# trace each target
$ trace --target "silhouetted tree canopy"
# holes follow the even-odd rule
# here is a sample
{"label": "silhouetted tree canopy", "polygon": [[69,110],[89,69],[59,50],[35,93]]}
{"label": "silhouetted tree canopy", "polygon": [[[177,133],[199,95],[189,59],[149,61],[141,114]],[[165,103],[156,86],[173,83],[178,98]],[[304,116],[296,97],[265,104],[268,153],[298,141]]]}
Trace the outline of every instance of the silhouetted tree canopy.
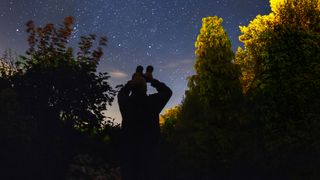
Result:
{"label": "silhouetted tree canopy", "polygon": [[[119,127],[112,128],[105,115],[107,108],[111,103],[116,92],[108,83],[109,77],[107,73],[97,72],[97,67],[103,54],[102,47],[106,45],[107,39],[103,37],[98,39],[95,35],[82,36],[79,43],[79,50],[75,50],[68,45],[72,34],[74,19],[66,16],[62,25],[58,27],[52,24],[47,24],[43,27],[37,27],[31,20],[26,24],[27,28],[29,48],[24,56],[20,57],[16,64],[10,63],[13,58],[5,57],[6,61],[1,61],[0,72],[0,94],[1,142],[4,147],[1,154],[8,158],[2,162],[8,164],[7,168],[13,170],[15,166],[19,174],[8,171],[11,178],[23,177],[47,179],[60,179],[66,175],[68,164],[77,152],[91,152],[84,145],[91,141],[88,137],[94,137],[96,142],[90,148],[99,147],[105,149],[101,145],[105,137],[109,138],[108,144],[113,143],[113,139],[109,140],[111,134],[111,130],[118,131]],[[86,142],[80,142],[86,136]],[[111,129],[107,134],[106,129]]]}
{"label": "silhouetted tree canopy", "polygon": [[32,112],[43,112],[50,111],[59,119],[67,125],[74,127],[82,131],[89,131],[91,132],[99,130],[102,126],[104,118],[103,112],[106,111],[107,106],[113,101],[114,91],[107,81],[109,77],[106,73],[97,73],[97,67],[102,55],[102,46],[106,45],[107,39],[104,37],[99,40],[97,49],[92,49],[96,40],[96,35],[82,36],[79,45],[79,50],[75,57],[73,48],[67,46],[72,33],[74,21],[72,17],[66,17],[61,27],[57,28],[52,24],[48,24],[43,27],[36,27],[32,21],[27,23],[28,41],[30,46],[27,52],[28,56],[22,56],[23,60],[19,61],[18,67],[19,71],[16,75],[15,82],[16,80],[15,88],[17,88],[20,94],[24,94],[29,97],[27,103],[33,104],[33,108]]}

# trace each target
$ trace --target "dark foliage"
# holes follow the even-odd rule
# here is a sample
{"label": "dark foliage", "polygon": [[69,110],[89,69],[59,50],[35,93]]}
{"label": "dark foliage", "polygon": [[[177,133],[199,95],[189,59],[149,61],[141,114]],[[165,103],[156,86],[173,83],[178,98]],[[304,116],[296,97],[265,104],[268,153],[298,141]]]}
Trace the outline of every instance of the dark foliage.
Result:
{"label": "dark foliage", "polygon": [[[196,43],[196,51],[197,59],[195,65],[196,74],[190,78],[188,90],[183,101],[177,110],[168,111],[163,115],[164,123],[162,128],[163,132],[165,156],[171,158],[167,159],[169,168],[163,168],[170,174],[168,179],[319,179],[320,175],[318,169],[320,161],[319,140],[320,115],[318,110],[320,105],[319,88],[320,41],[319,26],[319,1],[315,0],[284,1],[270,0],[273,13],[263,16],[258,15],[247,27],[241,27],[242,34],[239,39],[244,43],[244,49],[239,49],[236,55],[235,63],[229,63],[232,57],[230,45],[218,18],[213,17],[205,18]],[[243,93],[239,93],[240,88],[239,79],[241,83]]]}
{"label": "dark foliage", "polygon": [[[320,44],[319,23],[320,5],[318,0],[279,1],[270,0],[272,13],[264,16],[258,15],[248,26],[240,28],[242,34],[239,39],[244,43],[244,49],[239,48],[235,56],[231,49],[231,43],[221,24],[223,19],[215,17],[204,18],[202,27],[196,43],[196,58],[195,66],[196,74],[189,79],[188,89],[181,104],[162,115],[162,133],[159,172],[164,179],[172,180],[243,179],[320,179],[319,169],[320,161],[320,110],[320,72]],[[15,65],[7,61],[0,61],[0,140],[1,146],[0,155],[1,161],[4,165],[1,176],[7,179],[64,179],[67,173],[68,177],[94,179],[100,175],[105,178],[119,178],[119,150],[120,126],[104,120],[103,112],[112,101],[116,91],[107,84],[109,76],[105,73],[97,73],[96,69],[102,54],[101,46],[106,44],[106,38],[100,39],[94,51],[96,35],[82,36],[79,46],[80,50],[74,55],[73,49],[66,46],[72,31],[73,18],[68,17],[59,29],[51,24],[39,29],[31,22],[27,23],[28,40],[30,47],[26,55]],[[12,59],[12,55],[8,55],[5,59]]]}
{"label": "dark foliage", "polygon": [[48,24],[43,27],[36,27],[31,20],[27,25],[29,48],[26,56],[22,56],[15,66],[5,66],[2,70],[0,81],[1,85],[0,93],[1,115],[1,142],[3,146],[1,154],[6,158],[3,162],[8,169],[6,176],[14,178],[25,177],[40,179],[63,179],[69,163],[74,155],[86,147],[82,142],[99,141],[93,144],[103,144],[103,138],[109,137],[105,132],[108,128],[112,128],[110,123],[104,123],[104,112],[111,103],[116,92],[108,83],[109,76],[105,73],[98,73],[96,69],[102,54],[102,46],[106,45],[107,38],[100,38],[96,49],[92,49],[97,36],[93,35],[82,37],[79,46],[79,50],[75,57],[72,47],[67,47],[73,28],[73,17],[67,17],[58,29],[52,24]]}

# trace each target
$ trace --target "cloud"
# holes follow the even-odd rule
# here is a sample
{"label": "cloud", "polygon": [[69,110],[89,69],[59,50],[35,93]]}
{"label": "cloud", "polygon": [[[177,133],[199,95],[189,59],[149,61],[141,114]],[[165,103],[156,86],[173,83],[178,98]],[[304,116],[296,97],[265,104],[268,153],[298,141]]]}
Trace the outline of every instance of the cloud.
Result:
{"label": "cloud", "polygon": [[122,71],[118,70],[115,70],[108,73],[110,74],[112,78],[121,79],[125,78],[129,75],[128,74]]}

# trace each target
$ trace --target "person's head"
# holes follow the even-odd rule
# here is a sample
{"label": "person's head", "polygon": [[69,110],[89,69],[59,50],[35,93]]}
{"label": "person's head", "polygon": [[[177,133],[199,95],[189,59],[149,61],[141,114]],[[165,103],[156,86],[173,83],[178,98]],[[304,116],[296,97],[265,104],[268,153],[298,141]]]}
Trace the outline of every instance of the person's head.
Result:
{"label": "person's head", "polygon": [[152,68],[154,67],[150,65],[148,66],[147,67],[146,72],[152,73],[154,68]]}
{"label": "person's head", "polygon": [[143,71],[143,66],[139,65],[138,67],[137,65],[136,71],[137,73],[141,73],[142,75]]}
{"label": "person's head", "polygon": [[145,78],[137,78],[139,79],[135,79],[133,82],[133,80],[129,81],[130,87],[131,85],[132,94],[135,95],[146,95],[147,93],[147,85],[145,80],[143,79]]}

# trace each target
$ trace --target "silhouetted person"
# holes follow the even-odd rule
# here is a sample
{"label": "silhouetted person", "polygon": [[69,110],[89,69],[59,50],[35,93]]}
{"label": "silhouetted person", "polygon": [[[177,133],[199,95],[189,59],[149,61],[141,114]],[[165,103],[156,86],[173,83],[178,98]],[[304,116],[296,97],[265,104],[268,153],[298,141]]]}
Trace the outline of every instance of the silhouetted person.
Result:
{"label": "silhouetted person", "polygon": [[159,118],[159,114],[166,104],[172,95],[172,91],[163,83],[155,79],[150,79],[151,86],[153,86],[158,92],[151,95],[147,95],[147,86],[145,80],[134,80],[128,81],[126,85],[121,89],[118,95],[118,101],[122,117],[122,164],[121,168],[122,174],[122,180],[135,180],[158,179],[158,175],[162,172],[157,172],[157,160],[156,162],[158,146],[160,135]]}

